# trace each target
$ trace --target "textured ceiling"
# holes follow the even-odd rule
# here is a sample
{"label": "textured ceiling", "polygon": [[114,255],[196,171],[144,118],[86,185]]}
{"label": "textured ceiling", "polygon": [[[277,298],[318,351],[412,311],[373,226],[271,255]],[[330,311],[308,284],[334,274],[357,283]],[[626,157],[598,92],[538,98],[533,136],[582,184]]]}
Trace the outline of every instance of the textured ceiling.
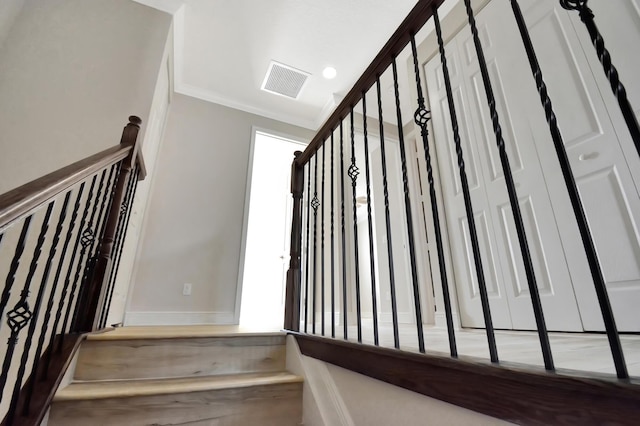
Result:
{"label": "textured ceiling", "polygon": [[[309,128],[317,128],[354,83],[415,4],[416,0],[228,0],[135,0],[141,3],[175,14],[175,91]],[[288,99],[259,90],[271,59],[307,72],[311,75],[298,100]],[[327,80],[322,77],[322,69],[330,64],[339,72],[335,79]],[[404,70],[404,61],[399,61],[400,71]]]}

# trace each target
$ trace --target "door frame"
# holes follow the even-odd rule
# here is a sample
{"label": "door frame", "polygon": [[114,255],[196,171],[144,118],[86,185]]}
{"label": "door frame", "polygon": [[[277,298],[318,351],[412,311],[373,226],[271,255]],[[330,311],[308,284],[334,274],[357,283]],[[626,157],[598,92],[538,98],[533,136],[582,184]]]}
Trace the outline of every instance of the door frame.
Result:
{"label": "door frame", "polygon": [[286,133],[263,127],[252,125],[251,130],[251,136],[246,178],[245,197],[243,211],[243,221],[241,239],[240,253],[238,265],[238,274],[236,295],[233,324],[239,324],[241,308],[243,286],[247,237],[251,191],[252,178],[253,172],[256,134],[260,133],[278,139],[299,144],[302,152],[306,148],[309,142],[301,138]]}

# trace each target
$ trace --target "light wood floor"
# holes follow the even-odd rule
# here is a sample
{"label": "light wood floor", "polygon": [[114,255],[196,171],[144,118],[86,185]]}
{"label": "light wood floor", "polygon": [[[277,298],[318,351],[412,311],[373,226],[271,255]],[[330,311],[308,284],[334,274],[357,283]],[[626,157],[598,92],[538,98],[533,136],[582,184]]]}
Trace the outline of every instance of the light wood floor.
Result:
{"label": "light wood floor", "polygon": [[[565,333],[551,332],[549,338],[556,368],[601,373],[615,374],[611,353],[606,335],[593,333]],[[499,360],[538,366],[544,366],[537,332],[521,331],[507,331],[495,330]],[[459,354],[489,360],[489,355],[486,333],[484,329],[458,329],[455,334]],[[640,335],[620,335],[621,340],[630,376],[640,377]],[[446,329],[426,325],[424,331],[425,347],[428,352],[449,356],[449,343]],[[415,325],[404,324],[399,326],[399,338],[401,350],[418,351],[418,339]],[[379,346],[394,348],[393,329],[391,324],[380,324],[379,329]],[[372,321],[363,321],[362,338],[363,343],[370,344],[374,343]],[[357,341],[357,326],[349,326],[347,332],[348,341]],[[336,338],[344,338],[342,325],[336,324]],[[325,336],[331,336],[331,325],[328,321],[325,325]],[[315,333],[320,334],[322,328],[317,324]],[[309,323],[307,332],[311,333],[311,327]]]}

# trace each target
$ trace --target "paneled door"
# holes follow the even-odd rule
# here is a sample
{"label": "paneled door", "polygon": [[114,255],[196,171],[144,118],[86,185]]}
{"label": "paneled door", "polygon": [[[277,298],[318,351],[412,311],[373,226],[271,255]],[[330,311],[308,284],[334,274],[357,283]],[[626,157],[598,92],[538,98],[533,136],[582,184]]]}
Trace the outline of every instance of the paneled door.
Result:
{"label": "paneled door", "polygon": [[[488,64],[505,141],[510,159],[548,328],[571,331],[603,329],[591,278],[539,99],[508,0],[493,0],[476,17]],[[639,202],[637,189],[629,166],[637,162],[637,155],[630,159],[623,147],[630,143],[613,130],[611,108],[598,90],[595,74],[585,56],[590,46],[581,46],[581,29],[554,0],[521,2],[555,106],[567,149],[599,251],[620,330],[638,330],[640,326],[628,307],[638,304],[640,276],[637,224]],[[446,45],[460,127],[493,317],[497,328],[534,329],[535,324],[519,247],[471,35],[466,27]],[[481,328],[483,324],[451,130],[448,107],[439,56],[426,63],[427,82],[431,100],[436,146],[439,155],[450,240],[454,259],[455,279],[463,326]]]}

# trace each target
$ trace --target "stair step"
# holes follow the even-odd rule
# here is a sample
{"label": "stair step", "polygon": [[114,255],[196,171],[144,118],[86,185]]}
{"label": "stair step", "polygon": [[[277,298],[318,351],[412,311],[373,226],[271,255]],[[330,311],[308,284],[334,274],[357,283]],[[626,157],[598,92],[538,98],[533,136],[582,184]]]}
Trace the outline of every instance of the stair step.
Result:
{"label": "stair step", "polygon": [[187,326],[132,326],[120,327],[104,332],[93,333],[87,336],[87,340],[102,341],[112,340],[157,339],[186,338],[204,337],[263,336],[283,336],[287,334],[282,331],[271,328],[263,329],[253,327],[251,328],[235,325],[189,325]]}
{"label": "stair step", "polygon": [[286,372],[264,373],[239,374],[220,376],[190,377],[158,379],[86,381],[73,382],[68,386],[58,391],[54,398],[54,402],[87,400],[111,398],[120,398],[166,394],[183,393],[246,387],[288,383],[302,383],[302,378]]}
{"label": "stair step", "polygon": [[209,326],[191,327],[126,327],[103,333],[90,335],[80,348],[74,379],[83,381],[92,380],[119,380],[222,375],[240,373],[265,373],[285,370],[286,336],[283,332],[253,332],[240,329],[236,326]]}
{"label": "stair step", "polygon": [[288,373],[244,374],[224,376],[136,380],[100,381],[74,383],[56,393],[49,417],[49,426],[120,425],[136,426],[141,425],[172,425],[179,424],[221,426],[236,426],[254,424],[269,426],[299,425],[302,418],[302,378]]}

